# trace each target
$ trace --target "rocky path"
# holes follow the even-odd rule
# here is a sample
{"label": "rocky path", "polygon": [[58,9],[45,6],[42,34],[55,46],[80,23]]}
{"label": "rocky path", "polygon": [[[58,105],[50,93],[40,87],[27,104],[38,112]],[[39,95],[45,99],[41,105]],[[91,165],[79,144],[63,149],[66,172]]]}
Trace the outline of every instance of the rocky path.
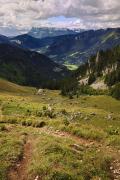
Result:
{"label": "rocky path", "polygon": [[[33,144],[34,139],[33,138],[28,136],[24,145],[23,150],[23,156],[21,160],[16,163],[14,167],[10,169],[8,176],[8,180],[28,180],[28,177],[27,168],[30,162],[32,156]],[[61,138],[69,138],[73,140],[74,140],[75,143],[71,145],[71,149],[72,147],[75,151],[79,151],[80,147],[81,149],[80,145],[82,145],[85,147],[91,147],[93,146],[99,149],[101,149],[103,145],[99,142],[92,140],[87,140],[83,138],[78,137],[69,133],[60,131],[58,130],[54,131],[53,129],[47,128],[45,127],[40,129],[36,128],[36,131],[42,133],[46,133],[46,134]],[[112,177],[111,180],[120,180],[120,162],[116,157],[114,161],[112,162],[110,167],[111,177]],[[36,180],[40,179],[36,177],[35,180]],[[110,150],[111,152],[111,149]]]}
{"label": "rocky path", "polygon": [[31,158],[32,152],[32,140],[33,142],[32,138],[27,138],[25,145],[24,143],[23,155],[22,159],[16,163],[16,165],[12,168],[11,168],[9,173],[8,176],[8,180],[27,180],[28,178],[27,168]]}
{"label": "rocky path", "polygon": [[102,145],[98,142],[93,140],[86,139],[79,137],[76,136],[71,134],[72,133],[66,132],[64,132],[59,130],[53,131],[55,130],[46,129],[46,127],[44,131],[48,134],[58,137],[69,138],[73,140],[77,143],[85,146],[88,147],[95,145],[96,146],[100,146]]}
{"label": "rocky path", "polygon": [[120,180],[120,160],[116,159],[112,162],[112,163],[110,167],[111,172],[113,179],[114,180]]}
{"label": "rocky path", "polygon": [[[73,139],[76,143],[76,144],[71,145],[71,148],[75,149],[76,151],[79,150],[80,146],[78,145],[82,145],[86,147],[90,147],[94,146],[100,150],[103,146],[103,144],[94,140],[87,140],[83,138],[81,138],[71,134],[71,133],[59,131],[59,130],[54,131],[49,129],[45,129],[47,128],[43,129],[44,131],[44,132],[57,137],[69,138]],[[118,151],[117,150],[115,154],[115,158],[114,160],[111,164],[110,168],[111,176],[111,180],[120,180],[120,161],[119,156],[120,158],[120,152]],[[110,152],[114,150],[110,147],[107,147],[107,151],[109,152],[110,150]]]}

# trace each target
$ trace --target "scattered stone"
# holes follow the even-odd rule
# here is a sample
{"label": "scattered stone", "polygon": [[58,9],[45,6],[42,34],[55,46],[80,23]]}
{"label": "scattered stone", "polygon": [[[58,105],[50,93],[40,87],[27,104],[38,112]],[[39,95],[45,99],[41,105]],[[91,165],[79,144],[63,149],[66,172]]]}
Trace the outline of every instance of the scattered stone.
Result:
{"label": "scattered stone", "polygon": [[36,94],[36,95],[40,95],[44,93],[46,91],[43,89],[39,89]]}
{"label": "scattered stone", "polygon": [[71,144],[71,147],[78,151],[84,151],[84,147],[81,146],[77,144],[73,144],[72,146]]}
{"label": "scattered stone", "polygon": [[36,176],[35,180],[38,180],[39,178],[39,176]]}
{"label": "scattered stone", "polygon": [[83,119],[85,120],[89,120],[89,118],[87,116]]}
{"label": "scattered stone", "polygon": [[60,136],[65,136],[65,134],[63,133],[61,133]]}
{"label": "scattered stone", "polygon": [[110,120],[112,119],[111,113],[110,115],[109,113],[107,119]]}
{"label": "scattered stone", "polygon": [[96,114],[97,113],[94,112],[90,113],[90,115],[95,116]]}
{"label": "scattered stone", "polygon": [[98,149],[97,152],[100,152],[102,150]]}
{"label": "scattered stone", "polygon": [[56,129],[55,134],[59,134],[60,132],[61,131],[57,130]]}
{"label": "scattered stone", "polygon": [[20,164],[17,164],[17,167],[20,167]]}
{"label": "scattered stone", "polygon": [[48,111],[52,112],[50,111],[52,111],[52,108],[49,104],[48,107]]}

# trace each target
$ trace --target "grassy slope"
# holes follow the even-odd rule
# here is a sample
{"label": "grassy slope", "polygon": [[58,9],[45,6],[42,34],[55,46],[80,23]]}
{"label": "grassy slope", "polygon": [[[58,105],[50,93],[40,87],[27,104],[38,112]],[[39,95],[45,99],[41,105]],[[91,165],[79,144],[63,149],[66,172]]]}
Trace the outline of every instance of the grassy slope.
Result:
{"label": "grassy slope", "polygon": [[[0,121],[0,150],[0,179],[5,180],[8,170],[11,165],[17,165],[16,161],[20,159],[24,153],[24,143],[28,141],[32,136],[31,148],[32,150],[29,161],[25,164],[19,166],[27,168],[25,173],[24,168],[19,169],[18,172],[22,169],[23,174],[28,172],[29,176],[25,175],[25,179],[34,179],[38,176],[43,179],[59,179],[78,179],[82,180],[87,179],[110,179],[117,178],[110,168],[114,158],[120,162],[119,156],[120,142],[120,102],[107,96],[83,96],[72,100],[59,95],[59,91],[51,91],[47,90],[44,94],[40,95],[26,94],[18,95],[19,89],[17,85],[16,93],[6,93],[3,91],[0,92],[1,116]],[[46,112],[47,104],[51,104],[53,112],[57,116],[52,116],[52,120]],[[46,127],[39,128],[44,120]],[[8,90],[8,86],[4,89]],[[114,171],[114,164],[113,169]]]}
{"label": "grassy slope", "polygon": [[0,91],[12,92],[17,93],[29,93],[27,92],[31,93],[35,91],[35,89],[33,88],[26,87],[15,84],[3,79],[0,79]]}

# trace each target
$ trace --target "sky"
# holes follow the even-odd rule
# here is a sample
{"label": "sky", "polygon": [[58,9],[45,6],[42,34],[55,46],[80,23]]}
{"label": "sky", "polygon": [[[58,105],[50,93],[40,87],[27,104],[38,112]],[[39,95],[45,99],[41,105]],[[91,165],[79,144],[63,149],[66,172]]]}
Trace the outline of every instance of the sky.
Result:
{"label": "sky", "polygon": [[120,0],[0,0],[0,33],[8,34],[13,35],[11,34],[16,34],[22,32],[28,31],[32,27],[46,27],[69,28],[92,29],[106,28],[109,27],[119,27],[120,25]]}

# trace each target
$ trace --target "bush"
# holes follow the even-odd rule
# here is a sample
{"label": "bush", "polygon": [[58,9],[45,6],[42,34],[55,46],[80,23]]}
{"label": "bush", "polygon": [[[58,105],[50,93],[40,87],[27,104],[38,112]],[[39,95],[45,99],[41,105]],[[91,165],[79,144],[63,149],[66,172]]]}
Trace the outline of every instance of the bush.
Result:
{"label": "bush", "polygon": [[112,88],[110,93],[112,97],[117,99],[120,100],[120,83],[117,84]]}
{"label": "bush", "polygon": [[108,129],[107,132],[109,135],[119,135],[120,133],[119,132],[119,128],[114,129],[116,128],[110,128],[112,129]]}
{"label": "bush", "polygon": [[109,86],[111,86],[115,84],[116,83],[120,82],[120,69],[117,70],[112,72],[106,75],[105,79],[105,83]]}
{"label": "bush", "polygon": [[44,121],[39,122],[38,120],[36,123],[35,121],[32,125],[33,127],[40,128],[44,127],[46,124]]}
{"label": "bush", "polygon": [[56,171],[52,173],[52,178],[51,176],[50,180],[73,180],[74,179],[71,175],[66,172],[60,172]]}
{"label": "bush", "polygon": [[6,125],[1,124],[3,125],[0,125],[0,131],[4,131],[7,130],[5,126]]}
{"label": "bush", "polygon": [[86,85],[82,85],[78,88],[80,89],[78,90],[80,95],[86,94],[89,95],[102,95],[106,93],[104,90],[96,90],[91,87],[87,85],[85,86]]}
{"label": "bush", "polygon": [[26,126],[31,126],[32,125],[32,121],[27,121],[26,124]]}
{"label": "bush", "polygon": [[75,95],[78,88],[78,83],[79,85],[77,78],[71,77],[70,78],[64,79],[64,80],[61,84],[61,95],[66,96],[70,96],[68,97],[73,98],[73,95]]}
{"label": "bush", "polygon": [[47,107],[45,106],[43,106],[43,111],[46,111],[47,109]]}
{"label": "bush", "polygon": [[50,109],[45,109],[47,110],[44,110],[42,114],[43,116],[51,118],[51,119],[56,117],[56,115],[54,109],[48,110]]}
{"label": "bush", "polygon": [[27,121],[25,120],[22,121],[22,126],[32,126],[32,121],[30,120]]}
{"label": "bush", "polygon": [[64,109],[62,109],[61,112],[63,115],[68,115],[68,112]]}
{"label": "bush", "polygon": [[22,122],[22,126],[26,126],[26,121],[24,119]]}
{"label": "bush", "polygon": [[42,117],[43,114],[42,111],[36,111],[36,116],[41,117]]}
{"label": "bush", "polygon": [[18,124],[17,119],[15,119],[11,118],[13,119],[8,119],[8,123],[13,124],[17,124],[17,122]]}
{"label": "bush", "polygon": [[72,93],[69,93],[69,99],[73,99],[73,97]]}
{"label": "bush", "polygon": [[68,126],[70,123],[66,117],[64,120],[65,121],[63,121],[65,126]]}
{"label": "bush", "polygon": [[88,83],[89,85],[93,83],[94,81],[95,83],[96,78],[94,74],[92,74],[94,73],[90,74],[88,81]]}

